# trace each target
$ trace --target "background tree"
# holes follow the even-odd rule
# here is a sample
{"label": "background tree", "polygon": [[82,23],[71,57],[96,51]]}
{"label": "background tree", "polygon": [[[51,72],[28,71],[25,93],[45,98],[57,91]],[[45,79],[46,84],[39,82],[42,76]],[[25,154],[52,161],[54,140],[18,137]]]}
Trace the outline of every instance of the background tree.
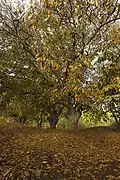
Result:
{"label": "background tree", "polygon": [[119,43],[120,36],[119,29],[120,29],[119,24],[116,24],[116,25],[112,27],[110,32],[109,35],[109,40],[110,41],[106,42],[106,45],[98,58],[96,62],[97,70],[99,77],[98,87],[101,91],[101,96],[100,101],[103,106],[104,111],[107,112],[107,111],[112,113],[112,118],[113,116],[117,124],[119,124],[120,118],[119,120],[120,114],[119,115],[120,109],[120,103],[119,105],[120,97],[120,92],[119,94],[120,88],[119,78],[120,76],[120,68],[119,57],[120,55],[119,50],[120,52],[119,45],[120,41]]}

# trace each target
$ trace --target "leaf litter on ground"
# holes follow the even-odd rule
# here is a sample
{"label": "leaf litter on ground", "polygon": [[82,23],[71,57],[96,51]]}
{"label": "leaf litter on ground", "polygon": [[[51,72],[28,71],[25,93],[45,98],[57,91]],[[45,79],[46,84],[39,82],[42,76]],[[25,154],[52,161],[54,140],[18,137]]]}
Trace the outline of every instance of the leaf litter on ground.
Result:
{"label": "leaf litter on ground", "polygon": [[30,127],[24,127],[17,124],[0,124],[0,179],[3,180],[68,180],[98,180],[111,179],[120,180],[120,143],[119,145],[120,137],[120,133],[110,130],[106,128],[93,128],[82,130],[76,134],[68,132],[60,131],[41,131],[38,129]]}

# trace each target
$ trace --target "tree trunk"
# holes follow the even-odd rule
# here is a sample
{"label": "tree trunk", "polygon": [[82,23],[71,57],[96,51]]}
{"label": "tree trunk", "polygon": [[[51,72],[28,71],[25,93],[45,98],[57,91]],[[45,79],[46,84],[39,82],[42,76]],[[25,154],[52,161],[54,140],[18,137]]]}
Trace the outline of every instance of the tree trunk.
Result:
{"label": "tree trunk", "polygon": [[57,115],[53,114],[55,115],[51,115],[48,119],[50,126],[51,129],[56,129],[56,124],[57,126],[58,120],[59,120]]}
{"label": "tree trunk", "polygon": [[37,127],[41,129],[42,127],[42,119],[38,120],[37,121]]}
{"label": "tree trunk", "polygon": [[110,110],[112,114],[113,118],[114,118],[117,125],[120,125],[119,117],[117,117],[116,112],[115,114],[116,108],[114,104],[114,100],[112,98],[112,102],[110,104]]}
{"label": "tree trunk", "polygon": [[82,114],[82,109],[81,111],[79,107],[78,111],[76,107],[74,107],[70,102],[68,108],[67,116],[66,116],[69,121],[69,130],[72,131],[77,131],[78,130],[78,126],[79,120]]}
{"label": "tree trunk", "polygon": [[74,117],[73,130],[76,131],[78,130],[78,126],[79,120],[82,114],[83,113],[79,111],[75,111],[74,113]]}
{"label": "tree trunk", "polygon": [[73,111],[71,114],[71,115],[68,116],[69,124],[69,130],[72,131],[77,131],[78,130],[78,126],[79,120],[81,116],[82,112],[78,111],[77,112],[74,108]]}
{"label": "tree trunk", "polygon": [[48,121],[50,125],[51,130],[52,129],[55,129],[57,124],[59,120],[59,117],[63,110],[63,105],[59,104],[55,104],[53,107],[53,110],[49,112],[50,116],[48,117]]}

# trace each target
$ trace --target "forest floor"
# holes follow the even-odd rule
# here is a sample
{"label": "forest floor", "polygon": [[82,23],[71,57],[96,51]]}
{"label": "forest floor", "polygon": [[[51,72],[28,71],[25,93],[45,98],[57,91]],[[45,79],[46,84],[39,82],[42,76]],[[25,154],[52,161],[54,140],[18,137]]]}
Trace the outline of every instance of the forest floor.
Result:
{"label": "forest floor", "polygon": [[76,134],[67,132],[57,131],[41,131],[35,128],[29,127],[23,127],[19,125],[13,124],[0,124],[0,180],[102,180],[106,179],[113,180],[120,180],[120,132],[112,131],[111,129],[102,127],[83,130]]}

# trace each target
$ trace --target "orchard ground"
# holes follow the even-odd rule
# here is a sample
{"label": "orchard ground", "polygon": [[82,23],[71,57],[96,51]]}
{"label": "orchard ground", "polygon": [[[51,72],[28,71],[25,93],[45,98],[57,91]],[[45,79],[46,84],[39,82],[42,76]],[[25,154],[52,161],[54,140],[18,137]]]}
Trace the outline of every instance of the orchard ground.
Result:
{"label": "orchard ground", "polygon": [[23,126],[16,124],[1,122],[0,125],[0,179],[5,180],[69,180],[97,180],[112,179],[119,180],[120,178],[120,132],[116,130],[105,127],[101,127],[89,128],[81,130],[77,133],[72,133],[65,131],[56,130],[52,131],[50,130],[40,131],[39,129],[31,127]]}

